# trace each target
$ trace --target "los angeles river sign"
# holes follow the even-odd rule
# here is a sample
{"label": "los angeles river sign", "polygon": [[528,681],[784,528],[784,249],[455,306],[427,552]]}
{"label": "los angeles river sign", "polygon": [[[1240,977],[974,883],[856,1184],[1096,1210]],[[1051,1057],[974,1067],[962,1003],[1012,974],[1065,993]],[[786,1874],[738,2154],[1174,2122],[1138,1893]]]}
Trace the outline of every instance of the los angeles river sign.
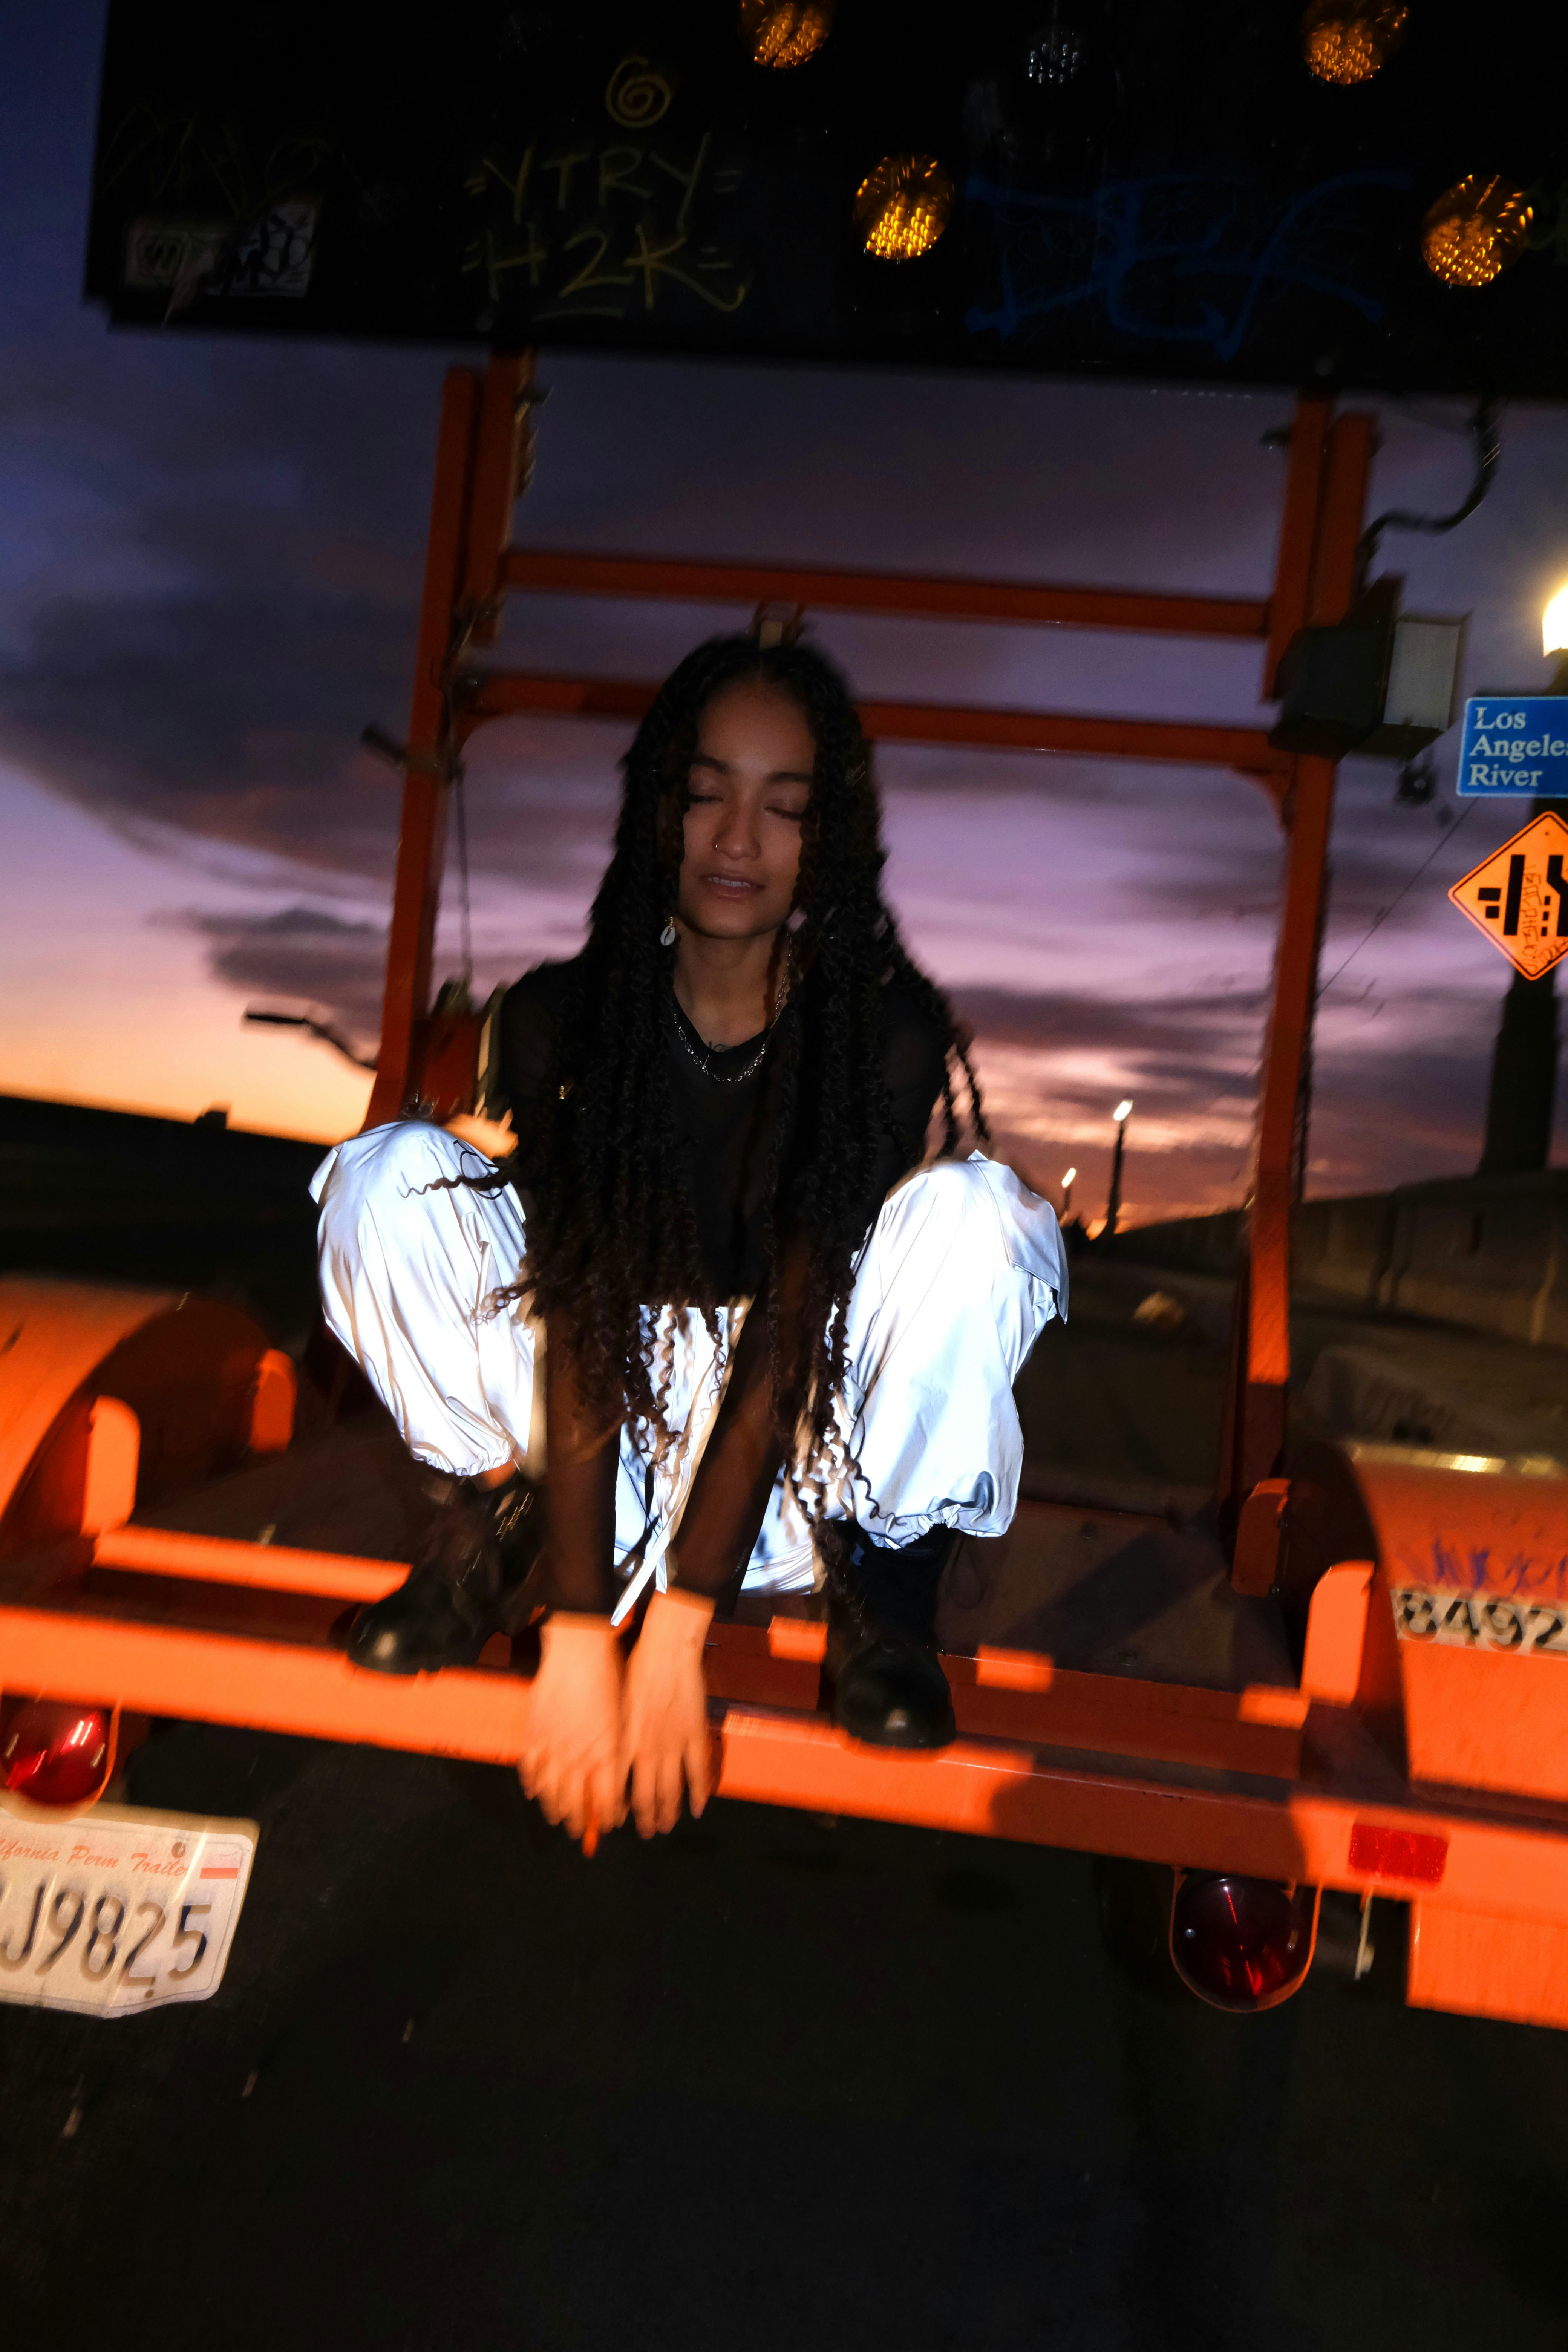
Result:
{"label": "los angeles river sign", "polygon": [[1552,812],[1543,812],[1455,885],[1448,893],[1450,899],[1510,960],[1527,979],[1539,979],[1568,954],[1568,824]]}
{"label": "los angeles river sign", "polygon": [[1458,796],[1483,798],[1519,797],[1568,797],[1568,696],[1506,697],[1471,698],[1466,704],[1458,782]]}

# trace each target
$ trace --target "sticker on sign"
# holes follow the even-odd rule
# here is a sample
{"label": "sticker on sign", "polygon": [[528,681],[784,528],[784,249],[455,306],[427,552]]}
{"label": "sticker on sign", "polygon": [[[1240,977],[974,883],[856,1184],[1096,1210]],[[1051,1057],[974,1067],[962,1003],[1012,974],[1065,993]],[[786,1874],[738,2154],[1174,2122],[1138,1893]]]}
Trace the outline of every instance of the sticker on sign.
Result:
{"label": "sticker on sign", "polygon": [[210,1997],[221,1981],[247,1889],[258,1829],[253,1822],[195,1818],[104,1805],[66,1820],[0,1795],[0,2000],[117,2016]]}
{"label": "sticker on sign", "polygon": [[1461,798],[1568,797],[1568,697],[1495,697],[1472,698],[1466,702],[1457,786]]}
{"label": "sticker on sign", "polygon": [[1568,954],[1568,825],[1553,811],[1544,811],[1450,888],[1448,898],[1528,979],[1538,979]]}

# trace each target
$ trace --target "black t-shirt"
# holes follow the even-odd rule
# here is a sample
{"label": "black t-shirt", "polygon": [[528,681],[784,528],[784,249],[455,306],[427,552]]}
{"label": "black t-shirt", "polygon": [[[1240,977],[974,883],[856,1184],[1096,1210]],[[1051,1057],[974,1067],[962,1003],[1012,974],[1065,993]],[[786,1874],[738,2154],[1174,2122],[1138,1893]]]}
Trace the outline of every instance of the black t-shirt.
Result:
{"label": "black t-shirt", "polygon": [[[705,1271],[719,1299],[755,1296],[764,1285],[763,1213],[773,1110],[773,1054],[759,1055],[760,1036],[726,1050],[709,1050],[669,992],[667,1002],[666,1052],[676,1118],[685,1142],[689,1192]],[[864,1238],[889,1187],[922,1159],[928,1125],[942,1087],[946,1041],[924,1007],[906,990],[891,982],[881,991],[883,1068],[894,1131],[879,1135],[877,1158],[857,1213],[856,1244]],[[511,1109],[519,1139],[525,1139],[533,1107],[553,1097],[571,1074],[563,1064],[563,1038],[580,964],[562,962],[539,965],[510,989],[502,1006],[499,1095]],[[781,1171],[787,1178],[788,1149],[781,1154]]]}

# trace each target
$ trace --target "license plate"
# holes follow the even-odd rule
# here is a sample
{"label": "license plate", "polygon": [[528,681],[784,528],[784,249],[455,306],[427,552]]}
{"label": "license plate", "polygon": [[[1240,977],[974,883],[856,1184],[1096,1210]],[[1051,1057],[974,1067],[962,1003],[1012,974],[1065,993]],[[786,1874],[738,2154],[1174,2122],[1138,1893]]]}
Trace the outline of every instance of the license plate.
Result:
{"label": "license plate", "polygon": [[0,2000],[119,2016],[211,1996],[220,1983],[246,1893],[258,1828],[250,1822],[196,1818],[105,1805],[65,1820],[0,1795]]}

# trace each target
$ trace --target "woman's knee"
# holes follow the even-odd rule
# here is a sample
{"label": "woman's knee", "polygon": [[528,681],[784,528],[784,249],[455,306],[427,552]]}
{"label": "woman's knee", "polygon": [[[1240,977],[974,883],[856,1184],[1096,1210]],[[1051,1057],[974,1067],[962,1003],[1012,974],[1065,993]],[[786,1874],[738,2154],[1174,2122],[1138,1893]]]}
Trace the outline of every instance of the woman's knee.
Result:
{"label": "woman's knee", "polygon": [[401,1119],[356,1136],[339,1147],[336,1160],[320,1202],[323,1224],[356,1223],[368,1212],[382,1220],[425,1194],[432,1195],[465,1174],[478,1175],[488,1166],[474,1150],[429,1121]]}
{"label": "woman's knee", "polygon": [[898,1223],[919,1231],[922,1246],[938,1252],[999,1245],[1000,1236],[994,1207],[982,1164],[974,1160],[942,1160],[916,1171],[889,1199],[885,1210]]}

